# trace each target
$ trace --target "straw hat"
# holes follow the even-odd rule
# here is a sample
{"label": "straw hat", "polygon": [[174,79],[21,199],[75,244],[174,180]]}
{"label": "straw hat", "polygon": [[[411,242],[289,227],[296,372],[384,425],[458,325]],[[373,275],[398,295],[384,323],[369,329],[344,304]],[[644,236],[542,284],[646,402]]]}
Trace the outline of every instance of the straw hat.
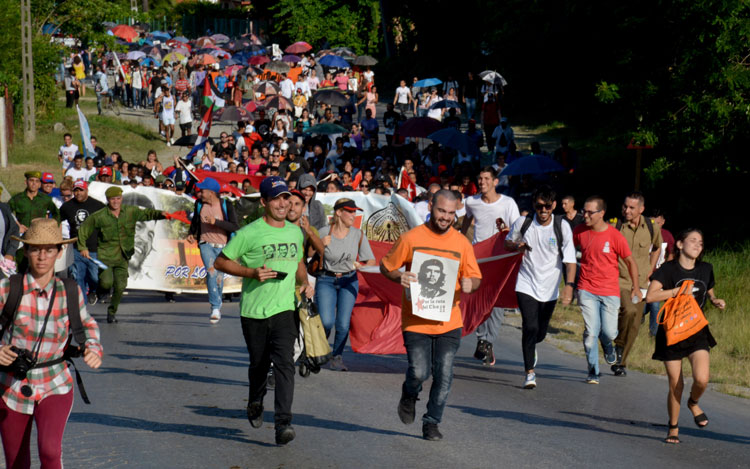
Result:
{"label": "straw hat", "polygon": [[63,240],[61,228],[56,220],[47,218],[37,218],[32,220],[30,226],[25,233],[23,237],[12,236],[12,239],[22,242],[27,245],[51,245],[68,244],[77,241],[77,238]]}

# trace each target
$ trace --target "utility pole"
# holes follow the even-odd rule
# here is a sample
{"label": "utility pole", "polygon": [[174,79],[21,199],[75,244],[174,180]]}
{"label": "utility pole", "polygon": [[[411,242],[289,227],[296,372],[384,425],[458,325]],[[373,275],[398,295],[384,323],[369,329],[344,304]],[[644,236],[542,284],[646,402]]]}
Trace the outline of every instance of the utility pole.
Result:
{"label": "utility pole", "polygon": [[23,96],[24,132],[24,142],[28,144],[34,142],[36,135],[34,81],[32,43],[31,10],[30,6],[31,0],[22,0],[21,7],[21,30],[22,52],[22,74]]}
{"label": "utility pole", "polygon": [[142,10],[144,13],[149,11],[149,0],[142,0]]}

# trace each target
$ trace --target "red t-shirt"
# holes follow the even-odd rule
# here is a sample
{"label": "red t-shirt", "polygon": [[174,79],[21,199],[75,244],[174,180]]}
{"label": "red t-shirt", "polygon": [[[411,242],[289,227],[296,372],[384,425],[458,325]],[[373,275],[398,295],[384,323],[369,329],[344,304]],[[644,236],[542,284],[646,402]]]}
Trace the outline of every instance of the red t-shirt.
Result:
{"label": "red t-shirt", "polygon": [[606,231],[598,232],[593,230],[584,224],[580,224],[573,232],[574,244],[583,253],[580,262],[580,276],[577,287],[595,295],[620,297],[618,258],[626,258],[631,256],[631,251],[624,236],[616,229],[608,224]]}
{"label": "red t-shirt", "polygon": [[189,86],[189,81],[186,79],[178,79],[175,84],[175,90],[179,92],[183,92],[187,90]]}

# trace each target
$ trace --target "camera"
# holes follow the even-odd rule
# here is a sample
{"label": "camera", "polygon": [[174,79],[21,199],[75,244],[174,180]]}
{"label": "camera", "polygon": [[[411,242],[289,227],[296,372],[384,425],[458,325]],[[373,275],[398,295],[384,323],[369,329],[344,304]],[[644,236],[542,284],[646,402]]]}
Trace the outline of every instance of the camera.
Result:
{"label": "camera", "polygon": [[11,346],[11,350],[17,354],[17,358],[9,365],[9,370],[13,373],[15,378],[19,380],[23,380],[27,377],[27,372],[35,366],[36,362],[32,355],[32,352],[24,349],[20,349],[14,346]]}

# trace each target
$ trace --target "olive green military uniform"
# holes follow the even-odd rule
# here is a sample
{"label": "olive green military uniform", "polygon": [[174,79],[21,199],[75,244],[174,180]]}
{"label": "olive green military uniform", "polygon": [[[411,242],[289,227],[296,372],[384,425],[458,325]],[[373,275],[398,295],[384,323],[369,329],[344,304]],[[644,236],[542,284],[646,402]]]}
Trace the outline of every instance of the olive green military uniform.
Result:
{"label": "olive green military uniform", "polygon": [[[8,204],[19,223],[27,227],[31,225],[31,220],[38,218],[53,218],[60,223],[60,213],[52,198],[48,195],[40,191],[36,195],[33,199],[29,197],[26,190],[15,195],[9,200]],[[25,270],[26,262],[23,248],[16,251],[16,261],[21,271]]]}

